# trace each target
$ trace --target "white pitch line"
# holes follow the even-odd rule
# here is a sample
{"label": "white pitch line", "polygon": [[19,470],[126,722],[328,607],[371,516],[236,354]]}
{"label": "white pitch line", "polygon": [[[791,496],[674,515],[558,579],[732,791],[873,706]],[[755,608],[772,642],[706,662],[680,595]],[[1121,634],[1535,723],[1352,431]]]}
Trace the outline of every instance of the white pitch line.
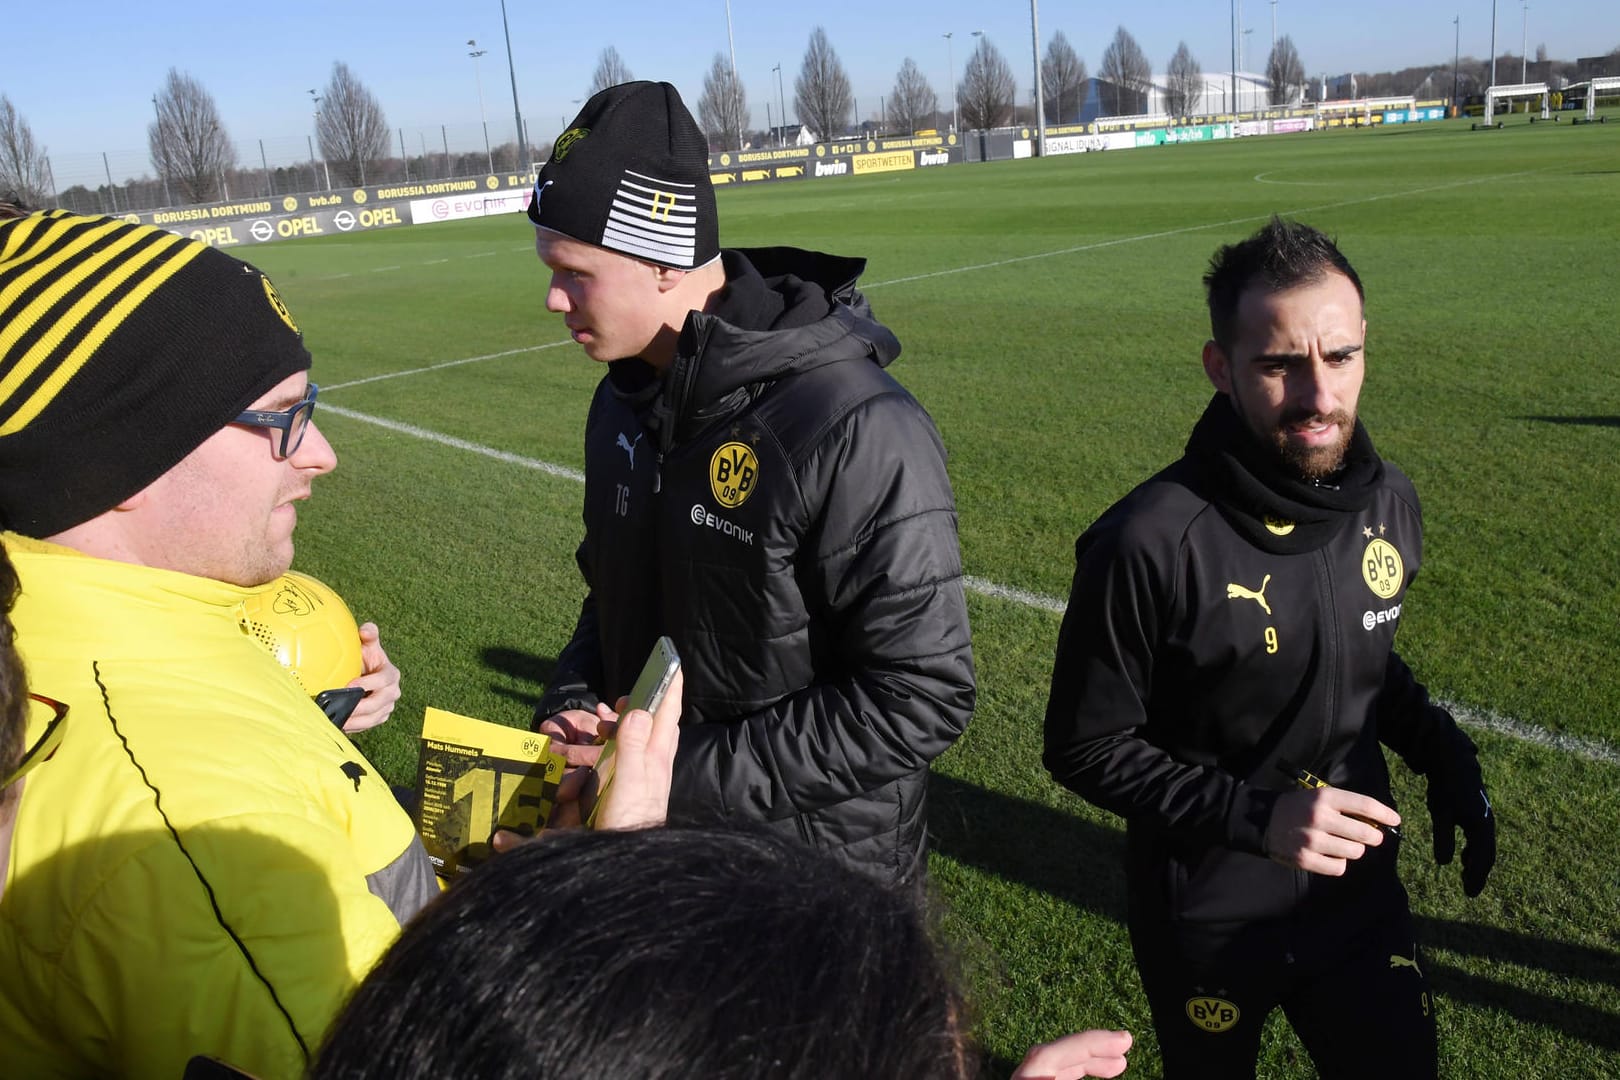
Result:
{"label": "white pitch line", "polygon": [[963,580],[965,589],[989,597],[1008,600],[1025,606],[1059,614],[1065,613],[1067,602],[1061,599],[1005,585],[970,575],[964,575]]}
{"label": "white pitch line", "polygon": [[[572,343],[570,339],[443,362],[418,368],[381,374],[327,386],[321,386],[321,392],[327,394],[341,389],[423,373],[494,359],[549,349]],[[333,408],[323,399],[321,405],[323,411]]]}
{"label": "white pitch line", "polygon": [[1275,185],[1316,187],[1321,186],[1344,186],[1349,181],[1300,181],[1271,179],[1272,172],[1265,172],[1252,177],[1255,182]]}
{"label": "white pitch line", "polygon": [[[969,265],[862,285],[865,290],[979,270],[993,269],[1022,262],[1050,258],[1266,219],[1269,213],[1192,226],[1014,257],[992,262]],[[1456,187],[1518,177],[1562,168],[1562,164],[1534,170],[1474,178],[1431,187],[1394,192],[1288,211],[1294,215],[1346,207],[1385,199],[1425,194]],[[1298,185],[1303,186],[1310,182],[1264,180],[1270,173],[1263,173],[1252,178],[1263,183]],[[499,253],[488,251],[460,256],[466,258],[489,257]],[[351,277],[350,273],[323,276],[320,280],[338,280]],[[434,259],[411,265],[433,265],[444,263],[448,259]],[[525,247],[507,249],[507,253],[527,253],[533,248]],[[376,268],[370,272],[398,270],[400,266]]]}
{"label": "white pitch line", "polygon": [[[1273,211],[1221,221],[1190,226],[1018,256],[996,261],[969,265],[860,285],[863,291],[882,287],[1007,266],[1025,262],[1079,253],[1269,219]],[[1564,167],[1564,163],[1546,168],[1474,178],[1421,188],[1364,197],[1281,212],[1294,216],[1397,198],[1426,194],[1470,185],[1520,177]]]}
{"label": "white pitch line", "polygon": [[[1460,723],[1516,740],[1550,748],[1600,763],[1620,764],[1620,749],[1601,740],[1564,735],[1485,710],[1478,710],[1436,698],[1437,703],[1449,710]],[[332,405],[321,401],[321,412],[334,414],[444,446],[474,453],[498,461],[579,483],[585,482],[584,474],[578,470],[504,451],[426,429]],[[964,574],[964,587],[972,592],[1054,614],[1062,614],[1066,608],[1066,600]]]}
{"label": "white pitch line", "polygon": [[320,408],[323,413],[330,413],[452,448],[472,452],[501,462],[518,466],[579,483],[584,483],[584,475],[578,470],[522,456],[408,424],[362,413],[322,402]]}
{"label": "white pitch line", "polygon": [[[1270,215],[1264,214],[1186,227],[1014,257],[993,262],[969,265],[862,285],[864,290],[985,269],[991,269],[1023,262],[1073,254],[1248,222],[1267,219]],[[1538,169],[1455,182],[1428,188],[1372,196],[1290,212],[1303,213],[1431,192],[1461,186],[1527,175],[1548,170]],[[526,349],[479,356],[323,387],[323,391],[327,392],[381,380],[428,372],[532,350]],[[464,257],[473,258],[496,254],[485,252]],[[549,348],[569,342],[558,342],[534,348]]]}
{"label": "white pitch line", "polygon": [[1471,708],[1454,702],[1436,699],[1461,724],[1482,729],[1513,739],[1561,751],[1601,763],[1620,765],[1620,749],[1601,740],[1584,738],[1558,733],[1487,710]]}

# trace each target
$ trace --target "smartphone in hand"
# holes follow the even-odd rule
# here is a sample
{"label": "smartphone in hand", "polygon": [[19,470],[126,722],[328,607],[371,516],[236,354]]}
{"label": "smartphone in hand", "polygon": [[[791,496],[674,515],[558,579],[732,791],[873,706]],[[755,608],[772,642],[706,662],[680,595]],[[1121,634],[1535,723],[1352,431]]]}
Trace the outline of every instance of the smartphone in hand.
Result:
{"label": "smartphone in hand", "polygon": [[334,724],[341,730],[344,724],[365,694],[365,690],[358,687],[343,687],[325,690],[315,696],[314,701]]}
{"label": "smartphone in hand", "polygon": [[[671,639],[662,635],[655,644],[626,701],[625,712],[638,709],[652,713],[658,708],[680,668],[680,659]],[[594,798],[586,821],[587,827],[596,828],[598,816],[615,774],[616,766],[616,739],[610,737],[605,743],[594,769]]]}

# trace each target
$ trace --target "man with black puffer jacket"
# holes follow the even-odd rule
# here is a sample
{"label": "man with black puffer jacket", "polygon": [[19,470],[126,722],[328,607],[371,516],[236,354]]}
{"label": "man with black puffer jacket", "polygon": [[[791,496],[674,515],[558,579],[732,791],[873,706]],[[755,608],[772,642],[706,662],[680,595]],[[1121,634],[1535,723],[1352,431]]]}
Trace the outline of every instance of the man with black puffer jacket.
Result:
{"label": "man with black puffer jacket", "polygon": [[1205,278],[1213,333],[1202,352],[1205,372],[1218,391],[1194,429],[1183,457],[1129,493],[1080,536],[1073,589],[1060,635],[1045,728],[1045,764],[1058,782],[1127,820],[1128,917],[1132,942],[1169,1077],[1252,1077],[1266,1014],[1281,1006],[1323,1077],[1434,1077],[1437,1055],[1433,1007],[1395,859],[1402,817],[1394,810],[1382,743],[1427,779],[1437,862],[1451,861],[1456,827],[1463,829],[1462,882],[1468,897],[1481,892],[1495,857],[1495,825],[1473,745],[1393,650],[1394,635],[1422,554],[1421,518],[1413,484],[1378,454],[1356,413],[1364,372],[1363,292],[1353,268],[1330,240],[1310,227],[1274,219],[1250,239],[1219,249]]}
{"label": "man with black puffer jacket", "polygon": [[671,797],[670,820],[758,820],[887,881],[905,881],[919,871],[925,850],[927,766],[961,734],[973,709],[974,680],[954,506],[939,435],[922,407],[884,369],[900,348],[854,286],[864,262],[787,248],[721,251],[705,140],[672,86],[640,81],[606,89],[585,103],[538,177],[530,210],[539,256],[551,274],[546,299],[590,358],[608,363],[586,417],[584,531],[577,559],[588,590],[577,626],[535,715],[535,726],[567,742],[571,764],[592,764],[598,706],[627,694],[660,633],[669,635],[682,657],[685,680],[682,732]]}

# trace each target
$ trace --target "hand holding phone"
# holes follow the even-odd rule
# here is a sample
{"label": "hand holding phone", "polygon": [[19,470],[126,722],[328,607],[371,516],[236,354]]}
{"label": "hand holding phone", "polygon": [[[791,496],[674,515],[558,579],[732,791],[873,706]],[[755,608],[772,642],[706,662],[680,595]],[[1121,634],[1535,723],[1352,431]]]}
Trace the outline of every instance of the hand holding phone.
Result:
{"label": "hand holding phone", "polygon": [[315,702],[332,722],[341,730],[347,720],[367,692],[361,687],[342,687],[322,691],[313,698]]}
{"label": "hand holding phone", "polygon": [[[680,669],[680,658],[671,640],[666,636],[659,638],[625,702],[622,715],[638,709],[655,715],[676,682]],[[594,783],[588,786],[586,801],[590,804],[586,821],[588,827],[598,827],[600,816],[618,769],[618,740],[616,736],[606,739],[594,769]],[[677,735],[674,723],[679,713],[661,728],[656,723],[647,749],[652,753],[662,755],[667,751],[668,760],[660,766],[672,766],[674,741]],[[663,801],[667,803],[667,781],[663,786]]]}

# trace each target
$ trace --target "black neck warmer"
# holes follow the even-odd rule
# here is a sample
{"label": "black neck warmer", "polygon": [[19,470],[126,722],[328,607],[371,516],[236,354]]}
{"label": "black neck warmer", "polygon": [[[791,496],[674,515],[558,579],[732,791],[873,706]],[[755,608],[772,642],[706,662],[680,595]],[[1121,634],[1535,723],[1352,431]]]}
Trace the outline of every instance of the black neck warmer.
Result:
{"label": "black neck warmer", "polygon": [[1257,439],[1234,410],[1226,393],[1216,393],[1192,432],[1185,453],[1196,465],[1213,501],[1238,531],[1257,547],[1274,554],[1295,554],[1320,549],[1355,515],[1366,508],[1384,478],[1384,467],[1363,424],[1357,419],[1342,469],[1331,484],[1315,484],[1292,473],[1277,459],[1273,451]]}

